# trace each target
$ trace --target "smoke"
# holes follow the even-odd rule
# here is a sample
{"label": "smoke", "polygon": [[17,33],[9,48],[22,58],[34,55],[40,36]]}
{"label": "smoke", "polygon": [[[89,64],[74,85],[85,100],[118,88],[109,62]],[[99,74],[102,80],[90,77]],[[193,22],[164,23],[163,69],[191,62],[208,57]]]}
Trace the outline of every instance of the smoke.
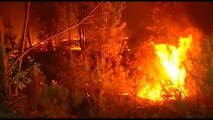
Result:
{"label": "smoke", "polygon": [[156,43],[166,43],[171,44],[177,46],[179,37],[185,37],[190,34],[192,34],[193,40],[193,47],[199,51],[199,45],[202,40],[204,35],[210,35],[213,29],[213,18],[210,11],[213,11],[213,3],[210,4],[206,3],[194,2],[196,3],[188,2],[136,2],[127,3],[127,8],[124,13],[124,20],[127,21],[127,27],[132,34],[129,38],[128,42],[130,49],[135,48],[140,46],[140,44],[150,39]]}
{"label": "smoke", "polygon": [[149,38],[150,34],[149,31],[146,30],[144,26],[148,24],[149,24],[149,15],[150,11],[152,8],[154,4],[153,2],[128,2],[126,3],[127,7],[123,12],[122,18],[127,24],[127,28],[130,34],[128,37],[129,38],[128,43],[129,48],[132,50],[140,45],[141,42],[145,41]]}
{"label": "smoke", "polygon": [[203,31],[203,33],[205,33],[207,35],[211,34],[213,30],[213,22],[212,24],[213,18],[212,14],[213,8],[213,2],[186,2],[181,4],[185,9],[185,13],[187,14],[190,19],[191,23],[196,27],[197,27]]}
{"label": "smoke", "polygon": [[201,51],[200,45],[203,39],[204,39],[204,35],[202,31],[201,30],[197,28],[192,26],[192,27],[187,28],[183,33],[184,33],[184,35],[192,34],[192,41],[191,46],[189,50],[193,52],[193,56],[195,56],[199,55],[199,54]]}
{"label": "smoke", "polygon": [[[17,34],[17,38],[18,38],[17,40],[20,38],[21,38],[23,26],[24,26],[24,17],[25,19],[24,10],[24,2],[1,2],[0,5],[0,16],[2,17],[3,21],[7,20],[8,18],[13,26],[13,32]],[[17,41],[15,41],[17,42],[19,41]]]}

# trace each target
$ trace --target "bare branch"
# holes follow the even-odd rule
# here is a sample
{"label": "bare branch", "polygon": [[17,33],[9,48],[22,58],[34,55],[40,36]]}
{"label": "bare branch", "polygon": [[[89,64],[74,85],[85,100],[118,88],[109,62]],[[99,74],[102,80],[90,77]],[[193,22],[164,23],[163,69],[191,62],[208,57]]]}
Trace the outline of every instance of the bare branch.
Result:
{"label": "bare branch", "polygon": [[86,17],[80,22],[68,28],[67,28],[64,30],[46,39],[42,40],[36,44],[34,45],[30,48],[21,54],[14,62],[9,68],[8,71],[8,73],[12,70],[13,66],[26,54],[31,50],[39,45],[43,42],[49,41],[50,40],[60,35],[65,32],[69,31],[69,30],[74,28],[80,25],[81,24],[90,17],[90,15],[103,3],[101,2],[86,16],[88,17]]}

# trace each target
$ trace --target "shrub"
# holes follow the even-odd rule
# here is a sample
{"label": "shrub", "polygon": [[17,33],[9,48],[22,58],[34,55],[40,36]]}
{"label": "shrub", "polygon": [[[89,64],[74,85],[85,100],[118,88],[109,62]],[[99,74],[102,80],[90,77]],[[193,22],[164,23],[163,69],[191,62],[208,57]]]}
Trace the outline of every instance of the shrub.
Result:
{"label": "shrub", "polygon": [[43,112],[44,117],[56,118],[57,117],[67,117],[68,113],[68,108],[69,104],[68,100],[69,95],[69,91],[61,86],[62,85],[55,85],[53,86],[47,86],[44,88],[42,90],[37,99],[39,105],[44,109],[44,114]]}

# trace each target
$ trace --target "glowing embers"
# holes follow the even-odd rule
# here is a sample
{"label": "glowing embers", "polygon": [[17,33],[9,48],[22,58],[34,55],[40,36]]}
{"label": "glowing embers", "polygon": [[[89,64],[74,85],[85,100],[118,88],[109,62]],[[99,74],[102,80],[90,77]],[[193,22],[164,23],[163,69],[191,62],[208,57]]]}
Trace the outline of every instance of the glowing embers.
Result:
{"label": "glowing embers", "polygon": [[156,101],[161,100],[163,100],[163,96],[162,98],[161,93],[162,89],[160,84],[157,84],[153,87],[154,86],[150,87],[150,85],[146,85],[146,87],[145,87],[139,91],[137,95],[142,98],[144,98]]}
{"label": "glowing embers", "polygon": [[158,44],[154,45],[155,52],[162,67],[162,70],[166,72],[165,73],[161,79],[154,83],[151,83],[140,89],[140,90],[137,94],[140,98],[151,99],[149,100],[157,101],[161,101],[165,99],[174,99],[178,97],[184,98],[188,96],[188,91],[185,89],[184,84],[186,75],[186,71],[184,66],[183,63],[186,59],[187,57],[186,53],[190,46],[192,39],[192,35],[189,35],[189,36],[185,38],[181,37],[179,39],[179,43],[177,48],[174,46],[166,44]]}

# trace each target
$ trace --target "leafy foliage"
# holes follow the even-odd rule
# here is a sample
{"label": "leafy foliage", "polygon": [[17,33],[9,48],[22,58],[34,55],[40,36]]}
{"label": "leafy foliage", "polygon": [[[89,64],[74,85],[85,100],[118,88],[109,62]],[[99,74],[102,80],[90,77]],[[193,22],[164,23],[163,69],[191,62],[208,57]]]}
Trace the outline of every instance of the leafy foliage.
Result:
{"label": "leafy foliage", "polygon": [[[31,82],[30,73],[34,74],[36,76],[40,71],[39,66],[41,65],[38,63],[34,62],[34,60],[33,59],[29,57],[28,59],[29,59],[28,65],[29,67],[24,70],[22,70],[18,72],[17,70],[17,66],[14,68],[13,69],[10,74],[11,80],[11,84],[13,84],[19,88],[19,89],[23,89],[24,88]],[[13,62],[11,61],[10,61],[11,63]]]}
{"label": "leafy foliage", "polygon": [[69,93],[67,89],[63,88],[63,86],[57,85],[53,86],[48,86],[44,88],[43,89],[39,95],[37,99],[38,100],[38,104],[43,107],[44,111],[43,115],[45,116],[43,117],[48,117],[52,118],[59,117],[66,117],[68,114],[69,104],[68,106],[69,101],[68,96],[69,98]]}

